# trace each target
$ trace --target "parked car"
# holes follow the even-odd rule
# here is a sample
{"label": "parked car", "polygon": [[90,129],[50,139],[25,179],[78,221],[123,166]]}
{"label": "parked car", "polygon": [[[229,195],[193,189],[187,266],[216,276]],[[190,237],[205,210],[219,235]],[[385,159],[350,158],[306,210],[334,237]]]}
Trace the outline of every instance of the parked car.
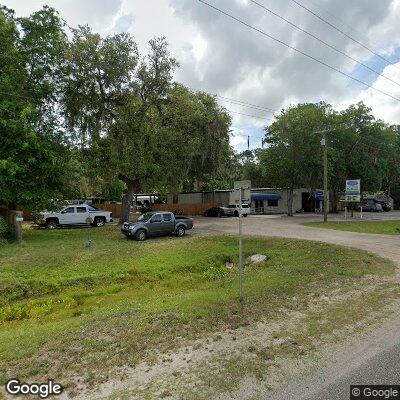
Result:
{"label": "parked car", "polygon": [[[369,201],[363,204],[362,203],[362,208],[363,212],[383,212],[383,208],[382,205],[373,201]],[[357,210],[361,210],[361,205],[357,205],[356,208]]]}
{"label": "parked car", "polygon": [[381,205],[384,212],[388,212],[393,210],[392,209],[390,205],[388,203],[384,202],[378,202],[376,203]]}
{"label": "parked car", "polygon": [[[204,216],[211,217],[235,216],[238,217],[239,215],[239,205],[233,204],[226,207],[221,206],[213,207],[205,211]],[[242,215],[246,218],[249,213],[250,215],[250,206],[247,204],[242,204]]]}
{"label": "parked car", "polygon": [[98,210],[94,207],[86,204],[81,204],[77,205],[71,205],[64,208],[58,212],[40,212],[35,218],[34,222],[40,226],[44,226],[50,229],[55,229],[60,226],[88,225],[88,221],[91,221],[92,226],[99,227],[103,226],[107,223],[113,222],[112,212]]}
{"label": "parked car", "polygon": [[[229,204],[227,208],[231,210],[233,210],[233,215],[237,217],[239,216],[239,204]],[[245,217],[251,213],[251,208],[249,204],[242,204],[242,215]]]}
{"label": "parked car", "polygon": [[211,207],[204,212],[204,216],[209,217],[221,217],[225,215],[225,212],[224,207]]}
{"label": "parked car", "polygon": [[125,222],[122,227],[121,230],[124,235],[129,238],[133,238],[139,241],[144,241],[146,238],[154,236],[164,236],[174,234],[179,237],[185,236],[187,230],[193,229],[194,220],[190,218],[182,216],[176,216],[170,212],[147,212],[139,217],[138,221],[132,222]]}

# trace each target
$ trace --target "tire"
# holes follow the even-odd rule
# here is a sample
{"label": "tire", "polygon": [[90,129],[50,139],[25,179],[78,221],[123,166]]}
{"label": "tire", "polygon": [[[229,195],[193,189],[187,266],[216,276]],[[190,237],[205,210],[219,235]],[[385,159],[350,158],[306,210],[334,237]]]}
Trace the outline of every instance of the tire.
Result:
{"label": "tire", "polygon": [[52,230],[53,230],[57,229],[58,225],[58,221],[55,219],[50,219],[46,221],[46,225],[47,229]]}
{"label": "tire", "polygon": [[243,214],[243,217],[247,217],[248,214]]}
{"label": "tire", "polygon": [[219,211],[217,216],[220,218],[225,214],[221,211]]}
{"label": "tire", "polygon": [[93,224],[96,227],[101,227],[105,225],[106,221],[104,217],[95,217]]}
{"label": "tire", "polygon": [[184,236],[186,232],[186,228],[183,226],[179,226],[176,231],[176,236],[181,237],[183,237]]}
{"label": "tire", "polygon": [[234,215],[235,217],[239,217],[239,212],[236,210],[234,213]]}
{"label": "tire", "polygon": [[138,241],[145,241],[147,237],[146,231],[142,229],[140,229],[136,232],[135,237],[135,239]]}

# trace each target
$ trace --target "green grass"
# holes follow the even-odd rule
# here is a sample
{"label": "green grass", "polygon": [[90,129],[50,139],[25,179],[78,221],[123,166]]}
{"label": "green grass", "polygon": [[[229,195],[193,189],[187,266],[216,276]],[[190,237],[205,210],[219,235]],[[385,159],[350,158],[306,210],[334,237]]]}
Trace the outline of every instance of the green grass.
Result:
{"label": "green grass", "polygon": [[312,227],[332,229],[346,231],[365,233],[396,235],[400,235],[400,221],[392,220],[394,221],[334,221],[325,223],[323,222],[316,222],[304,223],[304,225]]}
{"label": "green grass", "polygon": [[245,275],[246,303],[242,307],[238,302],[238,273],[236,267],[229,273],[225,266],[226,259],[233,259],[237,264],[237,238],[228,236],[172,238],[155,239],[140,243],[124,239],[115,226],[91,230],[94,247],[92,252],[85,248],[88,229],[64,229],[53,231],[31,229],[24,231],[24,242],[20,245],[7,245],[0,248],[0,361],[1,381],[16,376],[22,379],[37,379],[49,376],[58,380],[67,379],[74,374],[91,383],[107,380],[110,369],[117,366],[134,366],[141,360],[155,361],[155,351],[168,351],[190,338],[200,337],[208,332],[237,327],[255,321],[261,317],[276,317],[284,306],[293,310],[302,305],[291,300],[295,296],[302,300],[311,289],[314,293],[322,293],[331,284],[350,285],[367,274],[390,275],[394,269],[392,263],[365,252],[319,243],[277,238],[246,238],[244,242],[245,256],[257,253],[268,254],[268,261],[256,267],[247,268]]}

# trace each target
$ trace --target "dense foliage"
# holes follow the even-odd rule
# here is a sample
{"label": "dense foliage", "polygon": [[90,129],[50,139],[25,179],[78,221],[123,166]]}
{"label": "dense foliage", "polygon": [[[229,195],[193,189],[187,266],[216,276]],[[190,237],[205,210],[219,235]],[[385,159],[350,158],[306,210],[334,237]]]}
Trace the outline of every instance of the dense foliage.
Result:
{"label": "dense foliage", "polygon": [[374,118],[370,110],[362,102],[339,112],[326,103],[296,105],[281,111],[265,132],[265,148],[235,154],[229,143],[231,119],[226,110],[218,105],[215,96],[193,91],[174,81],[173,75],[179,63],[169,54],[166,38],[155,38],[150,41],[148,55],[141,55],[133,38],[127,32],[102,37],[88,27],[68,28],[53,8],[46,6],[28,17],[18,19],[11,10],[1,6],[0,14],[0,203],[9,207],[21,206],[33,210],[39,209],[59,199],[97,197],[124,201],[122,223],[128,216],[129,204],[134,194],[145,191],[158,193],[231,188],[235,179],[250,179],[254,187],[274,186],[287,188],[289,192],[298,187],[320,188],[322,184],[322,160],[321,131],[328,130],[329,184],[333,200],[340,194],[346,178],[361,178],[364,191],[386,190],[400,200],[400,130]]}
{"label": "dense foliage", "polygon": [[[308,103],[290,107],[275,116],[274,122],[265,129],[265,137],[266,149],[261,149],[256,152],[246,152],[241,155],[239,170],[242,178],[254,180],[253,175],[259,176],[257,183],[266,186],[287,188],[289,192],[296,188],[320,189],[323,185],[323,148],[321,141],[325,135],[328,152],[328,175],[331,203],[334,209],[340,194],[344,191],[345,179],[361,179],[363,192],[384,191],[394,197],[397,204],[400,200],[400,136],[399,126],[391,126],[380,120],[376,120],[370,109],[360,102],[341,111],[336,111],[327,103],[312,104]],[[293,211],[289,202],[289,214]]]}
{"label": "dense foliage", "polygon": [[132,195],[141,191],[173,191],[212,188],[226,182],[233,152],[229,144],[230,117],[217,103],[214,97],[204,93],[195,93],[173,81],[173,73],[179,64],[169,54],[166,38],[156,38],[150,41],[148,54],[144,57],[139,54],[135,40],[127,33],[101,37],[86,26],[73,29],[67,28],[56,11],[48,6],[26,18],[16,18],[12,10],[2,7],[0,14],[0,149],[0,203],[12,207],[21,206],[32,210],[42,208],[56,199],[95,196],[116,200],[120,200],[123,193],[124,213],[121,220],[126,219]]}

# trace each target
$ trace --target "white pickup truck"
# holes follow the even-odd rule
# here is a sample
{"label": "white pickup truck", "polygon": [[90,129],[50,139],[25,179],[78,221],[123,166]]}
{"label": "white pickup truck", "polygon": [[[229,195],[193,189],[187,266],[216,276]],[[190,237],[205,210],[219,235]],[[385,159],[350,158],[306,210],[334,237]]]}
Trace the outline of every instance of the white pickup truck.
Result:
{"label": "white pickup truck", "polygon": [[37,225],[46,227],[49,229],[55,229],[60,226],[87,225],[90,223],[94,226],[99,227],[104,226],[106,223],[113,222],[112,212],[102,211],[86,204],[81,204],[79,205],[71,205],[64,208],[58,212],[42,212],[38,214],[34,220]]}

